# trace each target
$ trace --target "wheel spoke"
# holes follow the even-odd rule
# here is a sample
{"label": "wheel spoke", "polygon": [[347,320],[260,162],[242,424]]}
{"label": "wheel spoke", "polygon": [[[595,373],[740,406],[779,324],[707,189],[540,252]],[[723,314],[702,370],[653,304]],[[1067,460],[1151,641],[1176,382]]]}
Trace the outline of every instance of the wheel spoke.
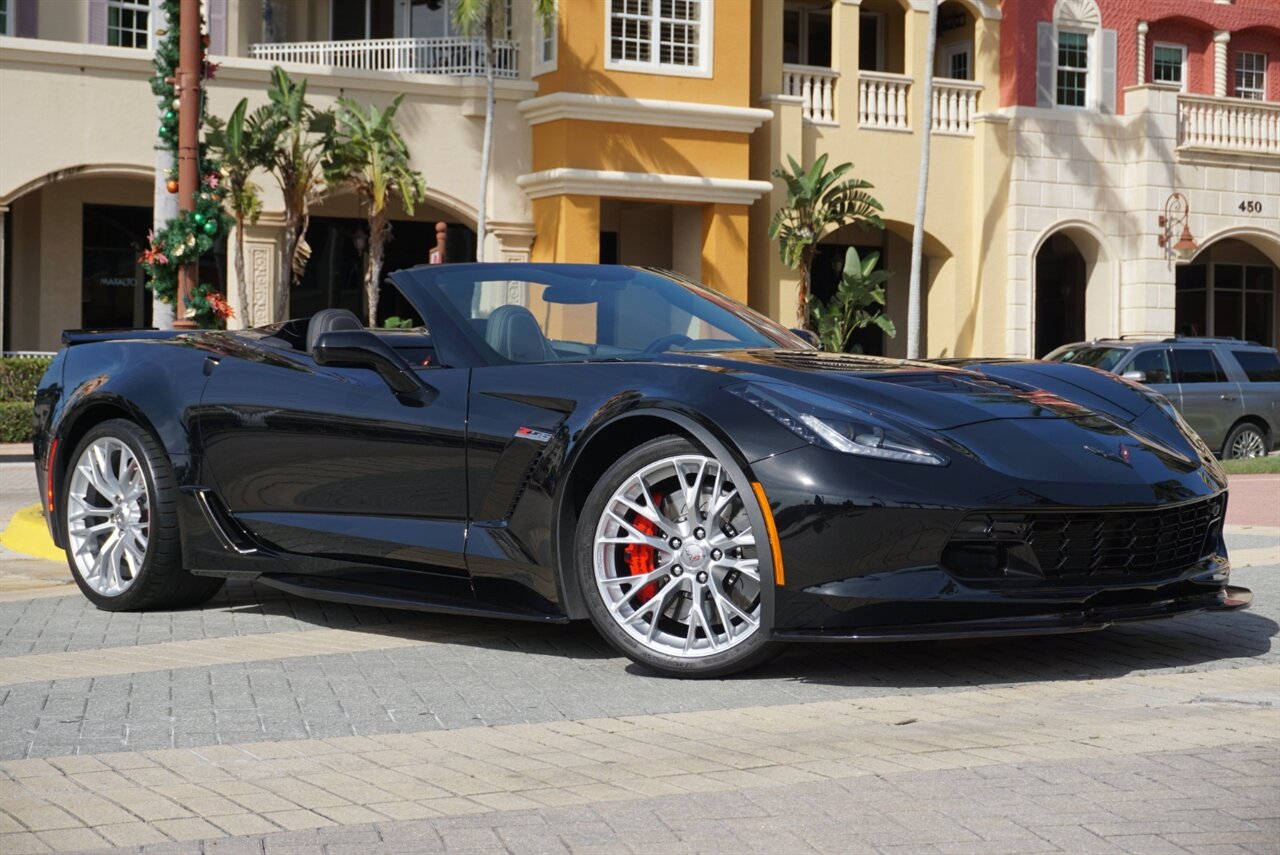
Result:
{"label": "wheel spoke", "polygon": [[607,514],[626,530],[632,536],[626,539],[610,538],[603,538],[598,542],[607,543],[637,543],[650,546],[659,551],[665,551],[669,548],[667,542],[661,539],[647,535],[637,529],[629,522],[611,510]]}
{"label": "wheel spoke", "polygon": [[108,435],[95,439],[83,449],[70,471],[64,520],[70,542],[73,569],[85,584],[102,596],[115,597],[125,592],[144,571],[150,527],[148,516],[149,497],[143,458],[120,438]]}
{"label": "wheel spoke", "polygon": [[618,497],[617,502],[637,514],[652,522],[665,534],[669,537],[679,536],[679,534],[656,508],[652,506],[646,507],[640,505],[625,497]]}

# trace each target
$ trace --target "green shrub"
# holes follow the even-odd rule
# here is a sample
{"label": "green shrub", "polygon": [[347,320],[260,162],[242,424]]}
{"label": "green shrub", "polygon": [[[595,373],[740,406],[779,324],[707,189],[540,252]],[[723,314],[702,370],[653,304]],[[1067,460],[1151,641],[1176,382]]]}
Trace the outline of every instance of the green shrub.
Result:
{"label": "green shrub", "polygon": [[19,443],[31,441],[33,436],[33,404],[26,402],[0,402],[0,443]]}
{"label": "green shrub", "polygon": [[0,403],[25,402],[29,405],[34,401],[36,390],[40,380],[52,361],[50,357],[28,358],[7,357],[0,359]]}

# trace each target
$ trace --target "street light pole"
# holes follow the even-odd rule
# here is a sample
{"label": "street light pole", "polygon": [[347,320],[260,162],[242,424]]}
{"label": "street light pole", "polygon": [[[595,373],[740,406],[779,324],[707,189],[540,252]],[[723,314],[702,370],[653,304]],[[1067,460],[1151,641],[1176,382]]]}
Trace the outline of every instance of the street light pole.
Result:
{"label": "street light pole", "polygon": [[[200,0],[181,0],[179,10],[179,59],[177,73],[177,89],[179,100],[179,128],[177,156],[179,191],[178,195],[179,211],[194,212],[199,177],[198,139],[200,116],[200,91],[202,48],[200,26]],[[196,329],[195,320],[188,317],[187,301],[197,285],[198,263],[188,262],[179,266],[176,298],[174,329]]]}

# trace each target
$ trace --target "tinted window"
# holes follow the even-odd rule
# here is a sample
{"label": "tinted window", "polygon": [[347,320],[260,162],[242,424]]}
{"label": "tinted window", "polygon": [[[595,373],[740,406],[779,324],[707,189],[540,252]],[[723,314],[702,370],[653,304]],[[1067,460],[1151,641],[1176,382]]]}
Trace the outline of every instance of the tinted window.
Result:
{"label": "tinted window", "polygon": [[1246,375],[1250,382],[1280,382],[1280,356],[1274,351],[1231,351],[1233,355]]}
{"label": "tinted window", "polygon": [[1146,382],[1153,384],[1163,384],[1171,382],[1171,374],[1169,366],[1167,349],[1153,349],[1139,352],[1126,369],[1130,371],[1143,371],[1146,375]]}
{"label": "tinted window", "polygon": [[1176,374],[1176,381],[1182,383],[1208,383],[1225,381],[1225,375],[1217,358],[1209,349],[1178,349],[1173,352]]}
{"label": "tinted window", "polygon": [[1109,371],[1113,369],[1129,352],[1128,348],[1087,346],[1074,349],[1061,350],[1051,354],[1046,358],[1050,360],[1083,365]]}

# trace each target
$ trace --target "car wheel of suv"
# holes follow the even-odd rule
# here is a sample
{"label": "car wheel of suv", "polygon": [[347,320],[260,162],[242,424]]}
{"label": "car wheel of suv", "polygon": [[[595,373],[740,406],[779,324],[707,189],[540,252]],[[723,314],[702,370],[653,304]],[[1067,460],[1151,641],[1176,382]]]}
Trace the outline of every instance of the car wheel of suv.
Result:
{"label": "car wheel of suv", "polygon": [[1268,452],[1268,445],[1264,433],[1256,425],[1249,423],[1242,423],[1234,428],[1228,436],[1224,445],[1223,454],[1224,459],[1252,458],[1265,456]]}

